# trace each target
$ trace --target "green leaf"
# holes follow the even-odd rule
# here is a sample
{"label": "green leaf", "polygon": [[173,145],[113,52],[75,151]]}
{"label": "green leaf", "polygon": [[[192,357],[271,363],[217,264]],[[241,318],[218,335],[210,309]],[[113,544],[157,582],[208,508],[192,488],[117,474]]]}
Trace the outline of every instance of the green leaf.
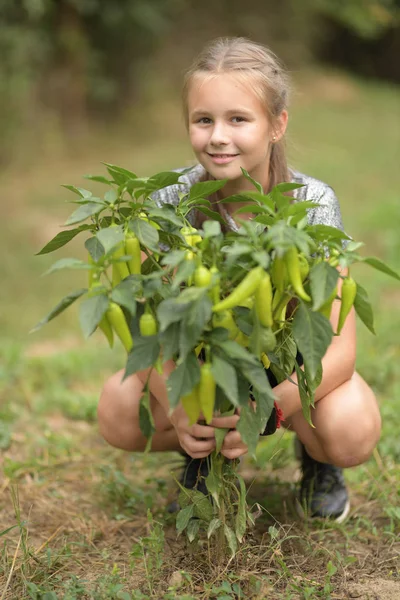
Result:
{"label": "green leaf", "polygon": [[187,355],[184,361],[177,366],[170,375],[167,381],[167,389],[169,401],[171,409],[176,407],[181,397],[187,394],[196,386],[200,379],[200,365],[194,352]]}
{"label": "green leaf", "polygon": [[205,290],[203,290],[203,294],[195,301],[190,304],[181,323],[179,347],[181,358],[183,358],[196,346],[203,331],[212,314],[212,303]]}
{"label": "green leaf", "polygon": [[94,262],[97,262],[105,255],[104,248],[100,242],[94,235],[93,237],[87,239],[84,244]]}
{"label": "green leaf", "polygon": [[217,476],[214,470],[211,467],[211,469],[205,480],[205,483],[208,491],[211,495],[215,502],[217,507],[221,506],[219,505],[219,492],[221,489],[222,481]]}
{"label": "green leaf", "polygon": [[216,446],[215,451],[217,455],[220,452],[223,445],[224,440],[229,430],[228,428],[215,428],[215,434],[214,432],[216,442]]}
{"label": "green leaf", "polygon": [[72,213],[65,223],[65,226],[71,225],[85,220],[89,217],[93,216],[97,214],[105,207],[105,203],[89,202],[82,205],[76,210]]}
{"label": "green leaf", "polygon": [[118,194],[116,190],[113,187],[104,194],[104,199],[107,204],[114,204],[118,198]]}
{"label": "green leaf", "polygon": [[161,172],[154,175],[149,178],[146,186],[149,190],[158,190],[179,183],[179,180],[183,173],[179,172],[171,171],[164,171],[166,172]]}
{"label": "green leaf", "polygon": [[219,222],[217,221],[211,220],[207,220],[203,222],[204,237],[207,238],[215,237],[221,234],[221,227]]}
{"label": "green leaf", "polygon": [[221,519],[217,518],[215,518],[210,521],[207,532],[207,538],[210,539],[214,532],[218,530],[218,529],[222,524],[222,523]]}
{"label": "green leaf", "polygon": [[30,330],[30,334],[36,331],[61,313],[67,308],[81,296],[88,291],[84,288],[71,293],[66,296],[51,310],[49,314],[45,317],[36,325]]}
{"label": "green leaf", "polygon": [[240,494],[237,512],[235,522],[235,531],[237,539],[241,543],[243,539],[244,535],[246,531],[247,518],[246,503],[246,488],[245,483],[243,479],[240,475],[236,475],[239,482],[239,486]]}
{"label": "green leaf", "polygon": [[247,363],[241,365],[241,370],[243,374],[248,380],[250,382],[254,389],[260,392],[269,394],[270,398],[273,400],[274,396],[264,369],[260,362],[255,364],[251,364]]}
{"label": "green leaf", "polygon": [[188,309],[188,303],[180,303],[177,298],[167,298],[160,303],[157,309],[157,318],[159,322],[160,326],[160,332],[164,331],[168,328],[171,323],[175,323],[181,321],[184,317],[185,314]]}
{"label": "green leaf", "polygon": [[91,226],[87,224],[80,226],[77,228],[60,232],[35,255],[40,255],[52,252],[64,246],[65,245],[81,232],[87,230],[91,228]]}
{"label": "green leaf", "polygon": [[256,357],[250,353],[238,343],[231,340],[226,340],[228,341],[216,342],[218,345],[231,359],[240,361],[258,366],[259,365],[258,361]]}
{"label": "green leaf", "polygon": [[376,333],[374,327],[374,318],[372,308],[368,296],[367,292],[361,285],[357,283],[357,289],[356,296],[354,302],[354,307],[358,316],[368,329],[375,335]]}
{"label": "green leaf", "polygon": [[188,489],[184,487],[178,482],[181,492],[179,495],[179,505],[183,507],[188,506],[191,502],[194,506],[194,516],[207,522],[208,524],[213,518],[213,508],[207,496],[206,496],[201,492],[195,489]]}
{"label": "green leaf", "polygon": [[362,259],[362,262],[369,264],[369,265],[378,270],[398,280],[400,280],[400,275],[380,260],[374,257],[367,257]]}
{"label": "green leaf", "polygon": [[92,196],[92,192],[88,190],[70,185],[68,185],[62,184],[61,186],[76,194],[82,198],[87,199],[91,198]]}
{"label": "green leaf", "polygon": [[328,300],[336,286],[339,275],[338,271],[326,261],[321,262],[316,264],[311,268],[309,276],[310,278],[310,284],[313,303],[312,310],[317,310]]}
{"label": "green leaf", "polygon": [[216,382],[223,390],[226,396],[235,406],[239,406],[238,389],[236,371],[234,367],[229,363],[216,355],[213,355],[212,360],[212,373]]}
{"label": "green leaf", "polygon": [[254,458],[260,433],[259,421],[258,416],[252,406],[247,404],[241,407],[240,419],[237,423],[236,428],[241,435],[243,441],[248,447],[248,453]]}
{"label": "green leaf", "polygon": [[123,186],[132,179],[136,179],[137,175],[130,171],[112,164],[107,163],[103,163],[107,168],[108,173],[110,174],[114,182],[121,186]]}
{"label": "green leaf", "polygon": [[253,389],[252,392],[256,402],[256,411],[258,416],[259,424],[259,432],[263,433],[267,424],[269,418],[272,412],[274,405],[275,396],[272,388],[268,384],[268,389],[262,392],[256,389]]}
{"label": "green leaf", "polygon": [[189,542],[193,542],[197,535],[200,527],[200,520],[197,518],[195,518],[190,520],[186,531]]}
{"label": "green leaf", "polygon": [[175,290],[179,288],[182,282],[187,281],[190,276],[194,273],[196,267],[195,260],[185,260],[180,263],[178,268],[174,276],[173,281],[171,288]]}
{"label": "green leaf", "polygon": [[225,224],[225,221],[223,217],[217,212],[209,209],[205,207],[200,206],[196,209],[206,215],[209,219],[215,220],[221,222],[219,223]]}
{"label": "green leaf", "polygon": [[267,208],[263,206],[260,206],[257,204],[250,203],[234,211],[233,216],[239,215],[243,213],[248,213],[250,212],[255,214],[260,213],[265,213],[269,214],[270,212]]}
{"label": "green leaf", "polygon": [[84,261],[73,258],[62,258],[55,262],[43,275],[47,275],[55,271],[61,270],[66,268],[77,269],[84,269],[89,270],[93,267]]}
{"label": "green leaf", "polygon": [[137,372],[148,368],[154,365],[160,353],[160,347],[158,335],[153,336],[135,337],[133,347],[128,356],[124,375],[124,379]]}
{"label": "green leaf", "polygon": [[311,225],[306,229],[316,238],[323,241],[336,240],[352,240],[349,236],[341,230],[337,228],[330,226],[322,224],[316,225]]}
{"label": "green leaf", "polygon": [[306,184],[299,184],[288,182],[282,182],[284,183],[280,183],[275,186],[275,189],[282,193],[284,193],[298,189],[302,187]]}
{"label": "green leaf", "polygon": [[176,518],[176,528],[179,534],[181,534],[187,526],[194,513],[194,504],[190,504],[179,511]]}
{"label": "green leaf", "polygon": [[147,439],[145,454],[149,451],[151,447],[152,437],[155,431],[155,426],[150,404],[150,392],[148,388],[145,388],[140,400],[139,407],[139,423],[140,429],[143,434]]}
{"label": "green leaf", "polygon": [[316,377],[319,365],[331,342],[333,335],[331,324],[323,315],[312,311],[300,301],[299,306],[294,317],[292,326],[293,336],[297,346],[303,357],[304,363],[306,364],[312,379]]}
{"label": "green leaf", "polygon": [[295,367],[298,383],[298,388],[301,401],[303,415],[308,424],[312,427],[314,427],[311,418],[311,399],[309,396],[308,391],[307,384],[304,371],[302,370],[296,362]]}
{"label": "green leaf", "polygon": [[136,303],[135,296],[139,294],[141,289],[141,285],[140,281],[129,278],[126,278],[114,288],[111,293],[111,299],[118,304],[122,306],[128,310],[132,317],[134,317],[136,313]]}
{"label": "green leaf", "polygon": [[171,359],[178,353],[179,347],[180,327],[179,323],[171,323],[164,331],[160,333],[160,342],[162,347],[163,355],[163,360],[167,361]]}
{"label": "green leaf", "polygon": [[124,234],[121,227],[110,227],[101,229],[96,233],[96,237],[99,241],[104,249],[104,252],[107,254],[114,248],[120,244],[124,239]]}
{"label": "green leaf", "polygon": [[228,180],[224,179],[225,180],[220,180],[200,182],[194,184],[190,189],[189,196],[188,195],[189,202],[199,198],[204,198],[214,193],[224,187]]}
{"label": "green leaf", "polygon": [[105,184],[110,185],[112,184],[112,181],[102,176],[93,175],[87,174],[88,175],[83,175],[84,178],[89,180]]}
{"label": "green leaf", "polygon": [[176,208],[165,204],[160,208],[156,207],[149,209],[148,214],[150,219],[158,218],[169,222],[181,228],[183,226],[183,222],[181,218],[176,214]]}
{"label": "green leaf", "polygon": [[243,168],[241,166],[241,170],[245,178],[252,183],[260,194],[264,194],[264,191],[262,185],[250,176],[248,172]]}
{"label": "green leaf", "polygon": [[135,234],[139,240],[142,245],[155,252],[159,252],[158,241],[159,243],[159,237],[158,230],[143,219],[137,218],[129,222],[129,227]]}
{"label": "green leaf", "polygon": [[80,325],[84,335],[85,339],[88,339],[95,330],[105,313],[109,305],[108,297],[104,294],[100,294],[93,297],[88,298],[81,303],[79,313],[79,317]]}
{"label": "green leaf", "polygon": [[224,531],[226,539],[227,539],[228,545],[231,551],[232,556],[236,555],[237,547],[237,542],[236,537],[233,531],[228,525],[224,524]]}
{"label": "green leaf", "polygon": [[184,260],[186,251],[184,250],[174,250],[167,253],[161,260],[161,264],[165,266],[175,267]]}

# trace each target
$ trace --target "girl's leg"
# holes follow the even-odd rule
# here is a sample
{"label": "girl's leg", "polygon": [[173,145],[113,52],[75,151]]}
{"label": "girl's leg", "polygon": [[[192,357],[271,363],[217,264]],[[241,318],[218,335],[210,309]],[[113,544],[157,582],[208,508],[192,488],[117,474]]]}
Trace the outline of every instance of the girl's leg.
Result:
{"label": "girl's leg", "polygon": [[352,378],[318,401],[311,411],[311,416],[315,429],[311,428],[300,411],[291,416],[283,425],[296,432],[297,436],[304,445],[308,454],[317,461],[332,464],[339,467],[351,467],[364,463],[370,456],[379,439],[381,430],[381,418],[376,398],[372,390],[365,381],[358,373],[354,373]]}
{"label": "girl's leg", "polygon": [[[136,375],[130,376],[121,383],[124,370],[120,370],[109,378],[104,385],[100,398],[98,408],[98,417],[100,433],[109,444],[121,449],[131,451],[144,451],[147,441],[140,429],[139,422],[139,405],[144,385]],[[150,402],[156,430],[153,436],[151,450],[156,451],[170,451],[181,450],[177,435],[165,411],[151,394]]]}

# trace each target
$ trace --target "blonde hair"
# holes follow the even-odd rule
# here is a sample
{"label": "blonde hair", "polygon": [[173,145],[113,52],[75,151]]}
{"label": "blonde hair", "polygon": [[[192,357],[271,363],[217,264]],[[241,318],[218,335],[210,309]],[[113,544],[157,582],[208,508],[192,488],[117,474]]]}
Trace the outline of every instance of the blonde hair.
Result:
{"label": "blonde hair", "polygon": [[[287,109],[290,90],[290,81],[288,73],[275,54],[265,46],[242,37],[221,37],[208,44],[194,61],[184,77],[182,96],[185,123],[188,130],[188,96],[191,84],[199,77],[211,78],[224,73],[232,73],[243,83],[248,85],[251,78],[251,89],[264,106],[270,123],[273,128],[283,110]],[[271,149],[269,172],[269,191],[278,183],[291,180],[287,163],[285,139],[283,135],[280,140],[272,144]]]}

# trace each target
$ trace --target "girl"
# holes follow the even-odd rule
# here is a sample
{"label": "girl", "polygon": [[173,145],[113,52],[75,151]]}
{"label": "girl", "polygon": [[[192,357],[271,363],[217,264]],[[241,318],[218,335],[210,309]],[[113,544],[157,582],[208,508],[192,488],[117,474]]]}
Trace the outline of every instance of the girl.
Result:
{"label": "girl", "polygon": [[[228,179],[226,185],[213,200],[216,210],[221,211],[230,228],[235,229],[237,225],[231,215],[238,205],[220,204],[217,200],[254,187],[242,176],[241,167],[247,170],[254,179],[262,184],[266,193],[279,182],[290,181],[304,185],[293,193],[296,201],[311,199],[322,205],[308,212],[309,223],[323,223],[343,229],[338,201],[332,189],[323,182],[288,168],[285,151],[285,134],[288,121],[289,78],[274,54],[266,47],[243,38],[220,38],[206,47],[186,74],[183,91],[184,116],[191,144],[198,163],[189,174],[181,177],[183,185],[173,185],[154,196],[159,203],[178,203],[180,192],[187,191],[195,182],[208,179]],[[381,420],[375,394],[355,370],[356,348],[354,309],[348,318],[340,336],[334,338],[323,360],[323,379],[316,392],[316,405],[312,412],[313,430],[304,419],[297,387],[287,379],[278,385],[267,372],[284,419],[283,425],[296,433],[298,452],[302,468],[302,479],[297,503],[299,511],[306,506],[309,515],[343,520],[349,512],[349,500],[341,469],[361,464],[368,459],[380,436]],[[156,429],[152,443],[152,451],[183,451],[187,464],[182,480],[185,485],[206,491],[199,475],[207,475],[207,460],[202,460],[213,451],[215,444],[215,427],[229,428],[221,452],[228,459],[238,458],[248,450],[235,426],[240,416],[216,417],[208,427],[198,423],[190,427],[184,409],[178,405],[169,418],[166,379],[175,366],[172,360],[165,364],[162,376],[153,371],[150,379],[151,403]],[[130,451],[143,451],[147,442],[139,428],[138,408],[147,372],[141,372],[129,377],[121,384],[122,370],[106,380],[101,395],[98,410],[100,432],[111,445]],[[340,303],[335,301],[331,317],[332,328],[336,330]],[[191,213],[192,224],[201,228],[204,215]],[[241,217],[251,218],[251,213]]]}

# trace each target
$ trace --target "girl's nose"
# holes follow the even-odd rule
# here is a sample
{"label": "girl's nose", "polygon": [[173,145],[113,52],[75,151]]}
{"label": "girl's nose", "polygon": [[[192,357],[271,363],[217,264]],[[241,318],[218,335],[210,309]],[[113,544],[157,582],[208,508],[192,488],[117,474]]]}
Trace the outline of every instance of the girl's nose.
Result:
{"label": "girl's nose", "polygon": [[228,135],[226,129],[222,123],[218,124],[216,123],[213,128],[211,136],[210,143],[216,146],[224,144],[226,144],[229,142]]}

